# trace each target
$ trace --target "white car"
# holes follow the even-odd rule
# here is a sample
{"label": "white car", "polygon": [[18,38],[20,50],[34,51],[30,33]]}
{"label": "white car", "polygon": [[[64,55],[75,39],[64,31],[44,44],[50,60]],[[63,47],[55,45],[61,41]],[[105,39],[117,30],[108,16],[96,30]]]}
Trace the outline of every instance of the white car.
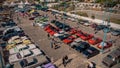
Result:
{"label": "white car", "polygon": [[29,50],[37,48],[36,47],[36,45],[34,44],[24,45],[26,44],[18,44],[20,45],[15,45],[17,46],[9,50],[9,54],[12,55],[10,54],[14,54],[26,49],[30,49]]}
{"label": "white car", "polygon": [[59,32],[54,34],[53,36],[56,37],[61,36],[67,33],[64,31],[59,31]]}
{"label": "white car", "polygon": [[[48,59],[46,58],[46,56],[43,55],[40,55],[40,56],[30,57],[30,58],[24,59],[19,62],[18,62],[14,64],[14,68],[18,67],[17,68],[43,68],[42,66],[39,66],[40,65],[50,62],[48,61]],[[37,67],[36,66],[37,66]],[[39,66],[39,67],[38,66]]]}
{"label": "white car", "polygon": [[23,59],[25,59],[30,57],[39,56],[37,55],[42,55],[42,51],[40,49],[36,48],[37,49],[30,50],[28,49],[20,51],[20,52],[9,56],[9,63],[12,64]]}

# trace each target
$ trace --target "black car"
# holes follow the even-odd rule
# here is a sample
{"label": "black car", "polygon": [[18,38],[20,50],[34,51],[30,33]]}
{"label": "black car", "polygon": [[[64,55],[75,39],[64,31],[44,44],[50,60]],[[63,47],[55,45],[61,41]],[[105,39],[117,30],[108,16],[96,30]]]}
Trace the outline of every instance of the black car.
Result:
{"label": "black car", "polygon": [[20,33],[14,32],[15,33],[10,33],[2,37],[2,40],[5,41],[9,40],[11,37],[19,35],[17,36],[24,36],[24,33]]}
{"label": "black car", "polygon": [[32,65],[37,63],[39,61],[35,58],[34,58],[30,60],[26,59],[24,59],[20,61],[20,64],[22,68]]}
{"label": "black car", "polygon": [[91,46],[86,42],[80,42],[80,44],[76,46],[75,45],[75,50],[80,51],[78,52],[82,52]]}
{"label": "black car", "polygon": [[41,15],[36,11],[32,13],[33,17],[34,15],[35,17]]}
{"label": "black car", "polygon": [[57,37],[61,40],[63,40],[69,37],[71,35],[67,34],[65,34],[61,36],[59,36]]}
{"label": "black car", "polygon": [[90,47],[81,53],[88,59],[98,54],[99,54],[100,51],[93,47]]}
{"label": "black car", "polygon": [[17,24],[13,22],[5,22],[0,25],[3,27],[10,27],[17,26]]}
{"label": "black car", "polygon": [[13,29],[8,30],[7,33],[6,31],[4,35],[6,35],[12,33],[23,33],[23,30],[17,31]]}
{"label": "black car", "polygon": [[107,26],[103,25],[99,25],[94,29],[99,30],[104,30],[102,29],[107,28]]}

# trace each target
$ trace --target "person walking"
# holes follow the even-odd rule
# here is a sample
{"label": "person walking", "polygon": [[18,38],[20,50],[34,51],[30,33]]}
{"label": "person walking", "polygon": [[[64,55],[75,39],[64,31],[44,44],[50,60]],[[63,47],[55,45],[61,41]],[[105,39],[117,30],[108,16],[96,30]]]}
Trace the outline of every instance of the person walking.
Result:
{"label": "person walking", "polygon": [[50,47],[53,48],[55,46],[53,46],[55,42],[53,37],[52,39],[51,37],[50,43]]}
{"label": "person walking", "polygon": [[49,40],[50,38],[50,34],[48,32],[47,36]]}
{"label": "person walking", "polygon": [[68,56],[66,54],[62,59],[62,63],[64,66],[65,67],[66,67],[68,60]]}

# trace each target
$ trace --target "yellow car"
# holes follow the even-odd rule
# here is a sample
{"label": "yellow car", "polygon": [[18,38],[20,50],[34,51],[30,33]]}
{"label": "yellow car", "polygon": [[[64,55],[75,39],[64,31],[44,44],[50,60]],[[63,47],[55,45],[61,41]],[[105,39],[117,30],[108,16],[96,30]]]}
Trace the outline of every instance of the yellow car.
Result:
{"label": "yellow car", "polygon": [[13,44],[9,44],[6,46],[6,50],[8,50],[15,47],[17,45]]}
{"label": "yellow car", "polygon": [[23,42],[19,39],[14,40],[12,41],[15,42],[17,44],[21,43]]}
{"label": "yellow car", "polygon": [[26,45],[33,43],[29,40],[25,40],[24,39],[23,44],[27,44]]}

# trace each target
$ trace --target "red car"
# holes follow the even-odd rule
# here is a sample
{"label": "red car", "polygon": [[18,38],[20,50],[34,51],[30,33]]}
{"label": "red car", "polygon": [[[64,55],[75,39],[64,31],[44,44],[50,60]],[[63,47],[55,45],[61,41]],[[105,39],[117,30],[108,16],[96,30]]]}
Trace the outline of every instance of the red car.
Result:
{"label": "red car", "polygon": [[79,37],[81,37],[84,33],[81,31],[80,31],[75,34],[75,35]]}
{"label": "red car", "polygon": [[94,45],[101,42],[102,40],[99,38],[94,37],[88,40],[89,45],[90,44]]}
{"label": "red car", "polygon": [[69,33],[72,34],[78,33],[77,32],[77,30],[73,28],[71,29],[70,29]]}
{"label": "red car", "polygon": [[49,28],[45,31],[49,33],[53,30]]}
{"label": "red car", "polygon": [[45,27],[44,28],[45,31],[52,26],[50,25],[48,25]]}
{"label": "red car", "polygon": [[71,36],[63,40],[64,43],[68,44],[74,41],[75,37]]}
{"label": "red car", "polygon": [[86,41],[87,40],[91,39],[93,36],[93,35],[85,33],[81,36],[80,37],[81,39]]}
{"label": "red car", "polygon": [[48,33],[53,36],[56,32],[57,34],[57,30],[53,30],[50,32]]}
{"label": "red car", "polygon": [[96,46],[100,49],[104,48],[102,49],[104,49],[108,48],[112,46],[112,42],[102,42]]}

